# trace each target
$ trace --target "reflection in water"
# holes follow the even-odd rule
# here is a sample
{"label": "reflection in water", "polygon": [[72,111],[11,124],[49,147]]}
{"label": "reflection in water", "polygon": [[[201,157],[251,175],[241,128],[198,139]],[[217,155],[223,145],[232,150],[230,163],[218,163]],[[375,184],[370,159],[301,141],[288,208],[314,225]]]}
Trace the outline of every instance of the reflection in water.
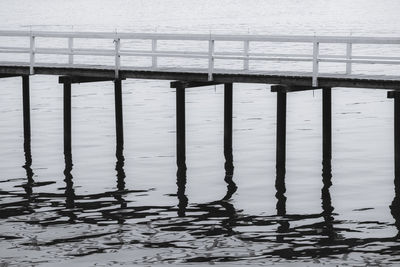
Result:
{"label": "reflection in water", "polygon": [[[9,235],[0,235],[0,246],[11,247],[9,240],[20,239],[20,249],[32,246],[31,235],[27,228],[15,226],[15,222],[43,226],[50,231],[58,231],[62,234],[58,237],[46,234],[38,237],[37,246],[43,251],[56,254],[59,258],[80,256],[126,249],[132,251],[149,249],[153,257],[138,257],[134,263],[180,262],[197,263],[205,261],[239,261],[244,264],[254,261],[277,259],[282,260],[287,259],[302,263],[308,259],[325,258],[328,262],[347,257],[353,252],[362,253],[374,253],[378,255],[389,255],[392,260],[400,260],[400,252],[396,237],[380,237],[372,238],[367,235],[371,228],[391,228],[390,223],[378,222],[338,221],[334,219],[330,193],[332,175],[330,161],[323,161],[321,198],[322,202],[322,212],[315,214],[288,214],[286,210],[286,191],[284,170],[278,170],[275,183],[276,191],[276,215],[249,215],[235,208],[231,199],[237,188],[229,169],[226,169],[225,180],[227,184],[226,193],[222,199],[207,203],[189,204],[185,193],[186,181],[186,170],[179,170],[177,177],[177,195],[179,204],[170,206],[157,203],[153,207],[139,204],[141,197],[150,194],[150,190],[127,190],[125,185],[124,156],[122,147],[117,147],[115,167],[116,173],[116,190],[94,194],[75,194],[72,172],[73,165],[71,153],[65,153],[65,187],[62,192],[46,193],[39,191],[32,195],[32,187],[38,184],[33,181],[32,160],[30,148],[25,146],[25,166],[28,181],[22,193],[14,191],[0,191],[0,217],[3,225],[10,224],[18,228],[19,234]],[[399,228],[399,186],[396,186],[396,195],[391,206],[392,213]],[[64,247],[77,246],[78,250],[66,253]],[[34,221],[27,215],[35,215]],[[133,197],[135,202],[129,201]]]}
{"label": "reflection in water", "polygon": [[[275,197],[277,198],[276,208],[277,212],[277,215],[283,217],[286,215],[286,198],[285,194],[286,190],[285,181],[285,166],[281,167],[277,165],[275,185],[276,191]],[[290,226],[289,221],[284,218],[283,219],[278,221],[279,225],[277,229],[278,234],[277,237],[277,241],[283,241],[284,236],[280,234],[283,233],[288,232]]]}
{"label": "reflection in water", "polygon": [[331,197],[329,189],[332,185],[332,183],[331,178],[332,180],[331,160],[329,159],[327,160],[323,160],[323,164],[322,175],[323,186],[321,192],[322,206],[323,212],[322,210],[322,215],[324,219],[325,225],[326,234],[330,240],[334,238],[334,233],[333,224],[334,218],[332,215],[334,209],[331,202]]}
{"label": "reflection in water", "polygon": [[233,180],[233,173],[234,169],[233,160],[232,149],[228,150],[230,151],[225,151],[225,160],[226,158],[225,167],[225,178],[224,180],[227,184],[227,192],[225,196],[224,195],[223,200],[227,200],[231,199],[232,195],[237,191],[237,186],[235,182]]}
{"label": "reflection in water", "polygon": [[23,167],[26,171],[27,183],[23,186],[26,193],[26,197],[29,201],[31,198],[32,192],[32,188],[34,184],[34,182],[33,178],[34,174],[32,168],[31,169],[32,163],[31,144],[30,138],[25,137],[24,144],[25,163]]}
{"label": "reflection in water", "polygon": [[73,166],[72,159],[72,155],[70,151],[68,151],[64,153],[65,161],[65,165],[64,174],[65,178],[64,181],[66,186],[65,187],[65,192],[66,202],[65,200],[66,208],[65,213],[69,218],[70,223],[74,223],[77,217],[74,212],[75,204],[75,197],[76,199],[75,192],[73,182],[73,177],[71,173]]}
{"label": "reflection in water", "polygon": [[178,204],[178,216],[182,217],[185,216],[187,205],[188,207],[188,199],[185,193],[186,187],[187,178],[186,177],[186,166],[183,167],[185,168],[178,167],[177,176],[177,195],[179,203]]}
{"label": "reflection in water", "polygon": [[400,238],[400,177],[395,177],[394,181],[395,189],[395,196],[390,206],[391,213],[393,217],[395,220],[395,225],[398,231],[397,238]]}
{"label": "reflection in water", "polygon": [[[120,205],[121,210],[122,209],[127,207],[127,203],[123,197],[123,195],[125,192],[125,181],[126,175],[124,169],[124,163],[125,159],[123,153],[123,146],[121,145],[117,145],[116,152],[116,158],[117,158],[115,170],[117,171],[117,191],[114,195],[114,197]],[[120,217],[117,219],[119,224],[123,224],[125,221],[122,217],[118,216],[116,217]]]}

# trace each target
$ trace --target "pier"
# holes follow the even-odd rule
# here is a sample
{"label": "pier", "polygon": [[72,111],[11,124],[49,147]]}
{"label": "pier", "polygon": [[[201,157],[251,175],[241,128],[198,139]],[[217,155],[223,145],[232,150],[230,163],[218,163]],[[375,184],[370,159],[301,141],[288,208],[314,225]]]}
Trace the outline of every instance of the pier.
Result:
{"label": "pier", "polygon": [[[30,146],[30,99],[29,76],[34,75],[59,75],[59,83],[63,85],[64,121],[64,152],[67,162],[72,162],[71,153],[71,127],[71,94],[73,84],[107,81],[113,82],[115,101],[115,120],[117,153],[122,159],[124,139],[123,128],[122,81],[126,79],[154,79],[171,81],[170,87],[176,89],[176,155],[178,184],[186,184],[186,176],[185,89],[220,84],[224,86],[224,146],[226,181],[232,181],[233,169],[233,125],[232,121],[233,107],[233,92],[235,83],[259,83],[271,86],[271,92],[276,93],[277,99],[276,153],[277,187],[282,188],[280,200],[285,190],[284,181],[286,166],[286,119],[287,97],[292,92],[312,90],[322,90],[323,99],[322,108],[323,163],[325,176],[330,179],[332,152],[332,88],[337,87],[383,89],[388,90],[388,97],[394,99],[394,116],[395,180],[396,188],[400,186],[400,75],[386,75],[385,65],[400,66],[400,56],[383,56],[377,50],[375,54],[360,55],[356,45],[396,45],[400,47],[400,38],[369,37],[317,36],[279,36],[245,35],[189,34],[70,32],[0,31],[0,38],[13,38],[17,43],[11,46],[0,44],[0,54],[7,54],[10,60],[0,61],[0,78],[22,77],[24,135],[25,147]],[[309,46],[310,53],[289,53],[251,52],[252,44],[278,47],[283,44],[299,44]],[[285,71],[277,71],[270,67],[262,65],[266,62],[288,62],[308,64],[308,71],[298,71],[294,65]],[[86,48],[74,47],[75,40],[108,40],[113,48]],[[179,49],[182,41],[190,41],[208,49],[202,51],[188,51]],[[321,52],[320,45],[343,45],[343,53],[325,54]],[[130,41],[142,41],[148,44],[148,50],[124,48],[124,44]],[[186,60],[189,66],[173,67],[161,64],[160,60],[167,58],[171,60]],[[335,63],[342,64],[343,68],[332,72],[322,72],[320,67],[321,63]],[[366,73],[355,73],[352,67],[356,65],[371,65],[374,74]],[[220,68],[216,62],[241,61],[238,68]],[[243,49],[217,49],[219,44],[225,42],[239,44]],[[75,61],[81,56],[91,56],[96,59],[86,63]],[[27,55],[27,60],[23,62],[11,60],[14,55]],[[178,192],[183,206],[188,205],[182,188]],[[47,55],[51,62],[40,62],[37,55]],[[133,67],[125,63],[124,58],[131,58],[137,64]],[[38,38],[47,40],[46,47],[37,46]],[[50,56],[65,56],[65,63],[55,60]],[[56,46],[54,40],[65,40],[65,47]],[[168,42],[168,49],[159,47],[162,42]],[[112,63],[99,59],[104,57],[110,59]],[[20,46],[28,41],[29,47]]]}

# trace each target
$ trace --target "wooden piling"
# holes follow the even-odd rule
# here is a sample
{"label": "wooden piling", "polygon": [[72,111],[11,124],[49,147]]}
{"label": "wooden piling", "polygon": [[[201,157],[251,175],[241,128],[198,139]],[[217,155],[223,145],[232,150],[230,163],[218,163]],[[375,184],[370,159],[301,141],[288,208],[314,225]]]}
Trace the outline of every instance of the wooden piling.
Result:
{"label": "wooden piling", "polygon": [[396,187],[400,187],[400,92],[396,91],[394,95],[394,148],[395,156],[394,154],[395,168],[395,183]]}
{"label": "wooden piling", "polygon": [[276,166],[277,176],[281,177],[286,175],[285,174],[286,148],[286,111],[287,93],[285,90],[277,91],[277,119],[276,142]]}
{"label": "wooden piling", "polygon": [[71,82],[66,80],[63,84],[64,96],[64,108],[63,106],[64,114],[64,153],[67,154],[71,154]]}
{"label": "wooden piling", "polygon": [[226,175],[233,175],[234,166],[233,165],[233,154],[232,143],[233,129],[232,125],[233,109],[233,83],[226,83],[224,86],[224,149],[225,163],[225,167]]}
{"label": "wooden piling", "polygon": [[177,157],[178,177],[186,176],[186,146],[185,123],[185,87],[180,85],[176,87],[176,143]]}
{"label": "wooden piling", "polygon": [[185,91],[186,89],[183,84],[179,84],[176,88],[176,135],[177,165],[178,168],[177,173],[177,187],[178,185],[177,195],[179,203],[178,204],[178,216],[182,217],[185,216],[186,210],[188,203],[188,199],[185,193],[186,185],[186,144],[185,121]]}
{"label": "wooden piling", "polygon": [[114,82],[114,86],[115,106],[115,116],[116,130],[116,134],[117,150],[123,147],[124,142],[123,131],[123,116],[122,95],[122,83],[121,79],[116,79]]}
{"label": "wooden piling", "polygon": [[23,115],[24,135],[24,142],[30,144],[31,136],[31,129],[30,108],[30,90],[29,85],[30,87],[29,80],[29,76],[22,76],[22,85],[23,105]]}
{"label": "wooden piling", "polygon": [[322,133],[323,131],[323,165],[326,165],[331,162],[332,154],[332,118],[331,95],[331,88],[324,88],[322,89],[323,99],[322,107],[323,111],[322,122],[323,128]]}

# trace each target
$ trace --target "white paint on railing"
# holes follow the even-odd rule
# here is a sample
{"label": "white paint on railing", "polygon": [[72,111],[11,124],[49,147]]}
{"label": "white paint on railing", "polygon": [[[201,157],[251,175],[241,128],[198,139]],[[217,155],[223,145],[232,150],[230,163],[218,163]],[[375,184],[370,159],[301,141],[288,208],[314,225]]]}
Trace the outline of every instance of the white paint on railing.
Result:
{"label": "white paint on railing", "polygon": [[212,39],[210,39],[209,42],[208,60],[208,81],[212,81],[213,79],[214,61],[214,57],[215,41]]}
{"label": "white paint on railing", "polygon": [[119,72],[121,63],[120,54],[120,40],[121,39],[117,38],[115,40],[114,38],[115,50],[115,78],[118,79],[119,77]]}
{"label": "white paint on railing", "polygon": [[35,57],[35,37],[36,36],[32,35],[30,37],[30,74],[33,75],[34,73]]}
{"label": "white paint on railing", "polygon": [[318,81],[319,63],[319,43],[318,41],[314,41],[313,44],[313,68],[312,81],[312,85],[313,87],[317,87],[318,85]]}
{"label": "white paint on railing", "polygon": [[152,39],[152,68],[155,69],[157,68],[157,39]]}
{"label": "white paint on railing", "polygon": [[351,63],[352,55],[352,43],[347,43],[346,46],[346,59],[348,60],[346,64],[346,74],[350,75],[352,71],[352,61]]}
{"label": "white paint on railing", "polygon": [[68,63],[71,65],[73,65],[74,61],[73,55],[74,57],[73,46],[73,40],[75,40],[71,37],[69,37],[68,40],[68,54],[69,52],[68,59]]}
{"label": "white paint on railing", "polygon": [[243,69],[245,70],[249,70],[249,48],[250,44],[249,43],[251,42],[247,41],[244,41],[244,54]]}
{"label": "white paint on railing", "polygon": [[[115,57],[113,67],[115,71],[115,77],[119,79],[119,73],[121,69],[121,56],[151,57],[151,70],[158,69],[158,58],[162,57],[177,58],[191,58],[208,60],[208,80],[212,81],[215,73],[215,59],[227,62],[231,60],[239,60],[243,61],[243,66],[236,70],[225,70],[229,73],[236,73],[249,72],[249,61],[299,62],[312,62],[312,68],[309,72],[312,79],[312,86],[318,86],[318,78],[320,74],[319,62],[342,63],[346,66],[342,73],[353,76],[352,71],[353,64],[377,64],[400,65],[400,56],[360,55],[358,50],[354,51],[354,44],[381,44],[400,45],[400,38],[394,37],[366,37],[318,36],[288,36],[240,35],[202,34],[170,34],[150,33],[70,32],[26,31],[0,31],[0,37],[11,36],[31,39],[29,48],[8,46],[3,46],[0,42],[0,53],[17,54],[26,53],[30,54],[29,65],[30,73],[34,75],[34,69],[37,64],[35,60],[35,54],[62,55],[68,56],[68,65],[73,68],[75,57],[82,55]],[[301,43],[313,45],[313,54],[289,53],[272,53],[250,52],[250,42],[257,42],[268,43],[269,47],[276,43]],[[204,42],[208,42],[208,51],[185,51],[176,46],[176,50],[159,50],[157,46],[160,40],[177,41],[187,40]],[[83,39],[102,39],[114,41],[114,49],[84,48],[73,47],[76,38]],[[40,48],[35,46],[36,37],[57,38],[64,38],[68,41],[67,48],[48,47]],[[151,47],[147,50],[121,49],[121,43],[122,39],[135,40],[151,40]],[[328,44],[336,44],[341,43],[346,45],[346,50],[341,54],[325,55],[321,53],[319,47],[321,43]],[[215,51],[215,43],[221,41],[239,42],[243,43],[243,51]],[[264,67],[259,72],[268,72],[272,70]],[[177,71],[187,71],[187,68],[183,67]],[[59,64],[56,60],[53,64]],[[288,73],[294,73],[287,69]]]}

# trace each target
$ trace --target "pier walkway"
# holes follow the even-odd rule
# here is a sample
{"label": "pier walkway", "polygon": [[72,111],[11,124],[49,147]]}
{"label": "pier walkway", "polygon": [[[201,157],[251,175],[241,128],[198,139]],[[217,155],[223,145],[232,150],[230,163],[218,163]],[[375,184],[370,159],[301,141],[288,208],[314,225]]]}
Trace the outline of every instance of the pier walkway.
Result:
{"label": "pier walkway", "polygon": [[186,177],[185,122],[185,88],[224,84],[225,88],[224,113],[224,152],[226,160],[225,168],[228,175],[233,175],[232,136],[232,92],[234,83],[260,83],[272,85],[270,90],[277,93],[277,115],[276,158],[277,176],[285,176],[286,144],[286,94],[295,91],[323,89],[323,163],[330,166],[332,137],[331,116],[331,88],[339,87],[389,89],[388,98],[394,98],[395,107],[394,111],[395,181],[400,185],[400,90],[400,37],[310,36],[276,36],[254,35],[132,33],[20,31],[0,31],[0,78],[21,76],[23,81],[24,134],[26,144],[30,144],[30,119],[29,76],[37,74],[60,76],[59,81],[64,87],[64,154],[71,156],[71,84],[76,83],[106,81],[114,81],[117,150],[121,150],[123,143],[122,81],[129,78],[140,79],[155,79],[172,80],[171,87],[176,89],[176,121],[178,177]]}

